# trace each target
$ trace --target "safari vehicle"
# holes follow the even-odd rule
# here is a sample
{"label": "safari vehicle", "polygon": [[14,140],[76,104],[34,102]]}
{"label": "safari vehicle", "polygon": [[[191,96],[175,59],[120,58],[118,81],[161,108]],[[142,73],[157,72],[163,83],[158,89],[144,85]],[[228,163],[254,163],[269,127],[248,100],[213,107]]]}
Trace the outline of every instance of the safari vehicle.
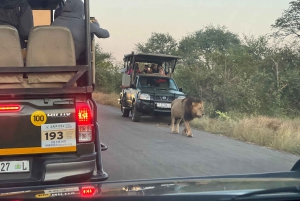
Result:
{"label": "safari vehicle", "polygon": [[[130,67],[136,62],[140,62],[140,66],[147,63],[152,64],[159,64],[163,66],[166,76],[157,73],[149,74],[138,74],[133,70],[131,76],[123,72],[122,82],[122,86],[125,86],[125,87],[120,94],[119,102],[121,107],[122,117],[128,117],[131,111],[132,117],[132,121],[139,122],[142,115],[151,115],[155,114],[164,115],[170,115],[171,109],[171,102],[178,98],[184,98],[185,96],[181,88],[178,88],[175,82],[172,78],[175,68],[177,62],[179,57],[170,55],[158,54],[148,54],[140,53],[136,54],[132,53],[124,56],[124,67],[128,71]],[[126,86],[129,86],[127,89]]]}
{"label": "safari vehicle", "polygon": [[0,186],[38,185],[42,184],[106,180],[108,176],[103,170],[101,155],[100,131],[97,121],[97,106],[92,96],[94,83],[94,64],[93,60],[94,40],[91,44],[89,8],[89,0],[85,0],[86,32],[86,51],[85,58],[80,62],[76,64],[74,42],[70,30],[63,27],[49,26],[53,19],[53,12],[61,0],[27,0],[34,11],[45,11],[49,15],[49,25],[37,26],[32,28],[29,36],[27,49],[20,49],[18,32],[15,28],[8,26],[0,26],[0,77]]}

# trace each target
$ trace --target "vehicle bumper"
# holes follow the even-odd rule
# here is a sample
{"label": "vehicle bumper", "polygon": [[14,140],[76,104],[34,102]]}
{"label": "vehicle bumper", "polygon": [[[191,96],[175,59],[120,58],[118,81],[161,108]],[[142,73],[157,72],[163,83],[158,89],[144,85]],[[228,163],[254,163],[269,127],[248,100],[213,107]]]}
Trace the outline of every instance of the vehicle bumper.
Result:
{"label": "vehicle bumper", "polygon": [[45,169],[44,182],[57,181],[58,181],[64,178],[81,175],[87,175],[92,176],[92,172],[94,171],[95,165],[95,159],[93,160],[89,159],[87,160],[75,162],[63,162],[55,163],[45,164]]}
{"label": "vehicle bumper", "polygon": [[[159,113],[170,114],[171,112],[171,108],[157,108],[156,103],[155,101],[139,100],[137,100],[137,110],[142,113],[145,114],[152,114]],[[164,102],[167,103],[172,103],[170,102]]]}
{"label": "vehicle bumper", "polygon": [[26,173],[0,173],[0,187],[4,187],[13,186],[11,187],[30,185],[51,184],[56,183],[54,184],[73,182],[80,182],[87,181],[93,176],[93,172],[95,167],[96,157],[96,153],[92,153],[84,155],[78,156],[74,153],[75,154],[65,154],[61,155],[55,154],[39,156],[23,157],[13,157],[9,158],[7,157],[1,160],[29,160],[30,166],[30,172]]}

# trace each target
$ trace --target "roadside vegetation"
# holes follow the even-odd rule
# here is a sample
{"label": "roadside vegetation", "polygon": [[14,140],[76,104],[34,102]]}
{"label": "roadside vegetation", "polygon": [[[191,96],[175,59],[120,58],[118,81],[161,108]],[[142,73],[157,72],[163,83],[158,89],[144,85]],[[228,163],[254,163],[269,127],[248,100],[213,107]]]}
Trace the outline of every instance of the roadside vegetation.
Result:
{"label": "roadside vegetation", "polygon": [[95,92],[93,95],[94,100],[98,103],[100,104],[113,106],[116,107],[120,107],[119,103],[118,105],[118,101],[119,95],[118,94],[113,92],[111,93]]}
{"label": "roadside vegetation", "polygon": [[[136,43],[136,52],[153,53],[174,54],[182,57],[175,71],[174,78],[179,86],[183,88],[184,93],[205,100],[206,118],[194,120],[192,124],[195,128],[264,146],[300,155],[300,73],[300,23],[295,16],[300,17],[300,0],[290,2],[289,6],[272,26],[273,33],[261,36],[241,35],[232,32],[225,27],[209,25],[191,34],[187,35],[177,42],[170,33],[152,33],[151,37],[144,43]],[[116,106],[121,83],[120,64],[115,64],[111,54],[105,53],[98,45],[96,58],[97,72],[97,91],[111,95],[96,94],[100,103],[108,104]]]}
{"label": "roadside vegetation", "polygon": [[228,116],[223,114],[223,115],[217,118],[213,118],[205,117],[200,119],[196,119],[191,122],[192,127],[212,133],[218,134],[242,141],[286,152],[294,154],[300,155],[300,119],[276,118],[269,117],[265,116],[247,116],[237,119],[233,119]]}

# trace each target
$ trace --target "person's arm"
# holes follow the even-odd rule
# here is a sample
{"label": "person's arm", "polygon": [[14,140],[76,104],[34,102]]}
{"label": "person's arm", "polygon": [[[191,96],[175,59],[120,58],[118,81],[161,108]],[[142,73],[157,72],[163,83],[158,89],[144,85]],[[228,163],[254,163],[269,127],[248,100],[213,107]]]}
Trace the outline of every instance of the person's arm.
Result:
{"label": "person's arm", "polygon": [[132,69],[130,69],[127,73],[127,75],[131,75]]}
{"label": "person's arm", "polygon": [[54,15],[54,21],[57,17],[61,16],[62,10],[64,8],[61,7],[59,7],[55,10]]}
{"label": "person's arm", "polygon": [[91,31],[91,33],[95,34],[98,38],[109,38],[110,36],[109,32],[105,29],[100,28],[99,23],[97,21],[93,21],[95,22],[91,23],[90,27]]}

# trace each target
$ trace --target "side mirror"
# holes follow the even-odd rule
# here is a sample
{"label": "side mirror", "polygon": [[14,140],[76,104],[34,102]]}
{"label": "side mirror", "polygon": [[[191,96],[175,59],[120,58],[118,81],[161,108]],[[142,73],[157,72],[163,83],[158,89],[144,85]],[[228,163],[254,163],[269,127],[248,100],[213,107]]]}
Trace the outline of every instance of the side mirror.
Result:
{"label": "side mirror", "polygon": [[179,91],[182,92],[183,91],[182,88],[179,88]]}
{"label": "side mirror", "polygon": [[130,84],[130,88],[136,89],[135,85],[134,84]]}

